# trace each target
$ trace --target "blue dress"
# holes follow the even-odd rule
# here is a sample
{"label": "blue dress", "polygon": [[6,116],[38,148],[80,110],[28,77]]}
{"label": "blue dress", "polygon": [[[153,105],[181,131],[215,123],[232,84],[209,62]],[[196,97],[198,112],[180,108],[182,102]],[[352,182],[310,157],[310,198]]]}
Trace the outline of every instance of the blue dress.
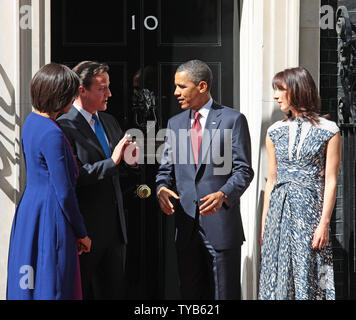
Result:
{"label": "blue dress", "polygon": [[27,185],[14,217],[11,234],[8,261],[7,299],[24,300],[39,299],[43,300],[66,299],[73,299],[74,283],[77,260],[76,238],[82,238],[86,236],[86,230],[82,216],[80,212],[75,193],[76,171],[74,159],[68,143],[64,135],[55,122],[50,119],[31,112],[24,124],[22,134],[22,143],[25,159],[27,174]]}
{"label": "blue dress", "polygon": [[301,300],[335,299],[332,252],[330,244],[322,249],[312,249],[311,244],[314,233],[320,220],[323,206],[323,197],[325,181],[325,169],[326,149],[328,141],[339,130],[335,123],[320,117],[320,124],[313,125],[305,119],[296,119],[292,121],[279,121],[271,126],[268,130],[268,134],[274,144],[277,163],[277,179],[270,196],[269,208],[266,219],[261,251],[261,269],[259,285],[259,299],[274,300],[296,299]]}

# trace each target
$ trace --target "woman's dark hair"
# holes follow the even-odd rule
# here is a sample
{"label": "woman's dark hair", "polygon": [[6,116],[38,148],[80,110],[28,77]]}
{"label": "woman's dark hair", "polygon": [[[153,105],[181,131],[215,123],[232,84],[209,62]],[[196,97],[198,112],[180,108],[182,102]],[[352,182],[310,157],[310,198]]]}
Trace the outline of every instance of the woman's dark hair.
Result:
{"label": "woman's dark hair", "polygon": [[[319,116],[321,104],[316,85],[308,70],[302,67],[297,67],[283,70],[275,75],[272,81],[272,86],[274,90],[278,89],[283,91],[287,91],[287,97],[290,104],[297,112],[302,114],[303,117],[308,119],[312,124],[319,123],[318,116]],[[292,114],[290,111],[287,115],[287,119],[292,119]]]}
{"label": "woman's dark hair", "polygon": [[109,66],[105,63],[101,63],[93,61],[85,61],[81,62],[73,68],[73,71],[79,76],[80,80],[80,85],[84,86],[87,89],[89,89],[92,83],[92,80],[94,76],[101,73],[108,72],[109,70]]}
{"label": "woman's dark hair", "polygon": [[70,103],[72,99],[78,96],[79,80],[78,76],[71,69],[64,65],[55,63],[49,63],[41,68],[34,76],[31,82],[31,101],[34,108],[41,112],[50,113],[55,112],[59,112],[63,109]]}

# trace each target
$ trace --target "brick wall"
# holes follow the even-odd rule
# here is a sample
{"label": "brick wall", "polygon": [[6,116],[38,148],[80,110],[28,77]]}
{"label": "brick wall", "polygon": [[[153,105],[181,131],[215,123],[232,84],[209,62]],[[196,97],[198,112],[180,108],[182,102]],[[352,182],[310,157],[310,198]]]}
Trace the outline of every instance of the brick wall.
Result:
{"label": "brick wall", "polygon": [[[353,231],[355,230],[355,208],[353,208],[353,216],[351,220],[345,219],[345,214],[343,208],[344,202],[349,200],[343,198],[343,185],[342,183],[344,174],[351,174],[349,172],[345,172],[342,166],[340,173],[336,203],[332,219],[331,226],[332,232],[331,237],[333,245],[336,294],[337,299],[341,299],[356,298],[355,281],[355,273],[354,269],[355,263],[349,265],[349,254],[355,261],[355,247],[351,245],[351,252],[347,251],[350,241],[355,243],[355,235]],[[342,96],[342,89],[340,80],[338,76],[337,34],[335,28],[325,29],[327,30],[320,29],[320,93],[322,101],[322,113],[330,115],[332,120],[337,121],[337,107],[338,96]],[[333,8],[334,18],[338,7],[342,5],[348,9],[352,22],[356,24],[356,0],[321,0],[321,6],[327,5]]]}
{"label": "brick wall", "polygon": [[[337,63],[338,59],[337,54],[337,34],[335,28],[330,29],[320,29],[320,93],[322,101],[322,112],[330,114],[332,120],[337,121],[337,89],[338,85],[337,76]],[[337,7],[337,0],[321,0],[321,5],[328,5],[332,7],[334,13],[336,13]]]}

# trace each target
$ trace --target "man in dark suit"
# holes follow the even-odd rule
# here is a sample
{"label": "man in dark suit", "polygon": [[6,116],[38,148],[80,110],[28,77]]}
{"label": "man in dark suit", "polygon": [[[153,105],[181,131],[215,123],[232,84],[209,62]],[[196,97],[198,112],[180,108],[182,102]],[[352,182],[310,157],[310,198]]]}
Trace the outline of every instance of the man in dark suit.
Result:
{"label": "man in dark suit", "polygon": [[161,209],[168,215],[175,213],[177,257],[182,299],[240,299],[240,272],[241,246],[244,240],[244,236],[240,212],[240,197],[249,185],[254,175],[251,165],[251,154],[250,137],[246,118],[236,110],[220,105],[213,101],[210,94],[212,79],[212,72],[206,63],[198,60],[191,60],[179,66],[175,74],[175,95],[184,112],[172,117],[168,122],[164,149],[160,167],[156,176],[157,194]]}
{"label": "man in dark suit", "polygon": [[79,94],[70,111],[57,120],[71,145],[79,167],[79,175],[77,183],[77,195],[81,212],[83,214],[86,226],[92,240],[93,245],[91,253],[80,256],[83,295],[83,299],[124,299],[125,285],[125,265],[127,234],[122,195],[119,178],[119,171],[123,169],[122,160],[126,149],[130,143],[126,134],[123,138],[123,132],[114,117],[104,112],[107,107],[108,98],[112,96],[110,90],[109,67],[105,64],[88,61],[83,61],[73,68],[80,78]]}

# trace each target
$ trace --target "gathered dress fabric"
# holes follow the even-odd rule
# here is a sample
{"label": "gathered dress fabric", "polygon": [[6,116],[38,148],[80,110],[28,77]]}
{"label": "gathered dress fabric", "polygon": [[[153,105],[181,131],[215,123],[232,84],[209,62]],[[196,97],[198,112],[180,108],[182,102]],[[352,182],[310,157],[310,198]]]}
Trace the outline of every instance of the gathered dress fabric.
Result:
{"label": "gathered dress fabric", "polygon": [[75,185],[78,172],[70,147],[63,133],[56,123],[50,119],[32,112],[27,118],[24,124],[22,134],[22,145],[25,158],[27,178],[26,188],[15,213],[11,233],[8,261],[7,300],[39,300],[80,299],[81,294],[80,290],[78,257],[76,241],[77,238],[84,238],[87,234],[82,215],[81,215],[75,193]]}
{"label": "gathered dress fabric", "polygon": [[313,125],[306,119],[298,118],[288,121],[278,121],[268,129],[268,135],[274,144],[277,163],[277,179],[270,196],[269,208],[266,219],[262,242],[261,255],[261,266],[258,298],[262,300],[331,300],[335,299],[333,260],[330,239],[328,245],[320,250],[311,248],[314,233],[319,223],[322,214],[325,179],[326,150],[328,141],[339,129],[335,123],[319,116],[320,123]]}

